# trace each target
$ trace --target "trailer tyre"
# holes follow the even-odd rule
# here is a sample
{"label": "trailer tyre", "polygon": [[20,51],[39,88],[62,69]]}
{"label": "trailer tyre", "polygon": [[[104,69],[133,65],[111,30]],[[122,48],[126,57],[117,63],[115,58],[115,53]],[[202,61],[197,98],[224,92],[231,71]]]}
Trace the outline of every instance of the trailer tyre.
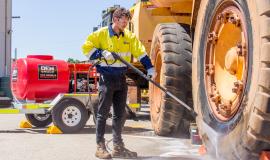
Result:
{"label": "trailer tyre", "polygon": [[193,48],[193,57],[192,65],[193,73],[192,78],[193,96],[195,109],[198,114],[196,121],[204,143],[208,151],[214,153],[217,159],[259,159],[262,150],[270,150],[270,143],[269,139],[270,135],[270,75],[270,58],[269,54],[270,50],[270,0],[202,0],[198,16]]}
{"label": "trailer tyre", "polygon": [[72,133],[79,132],[85,125],[88,119],[88,111],[84,105],[79,101],[73,98],[67,98],[62,100],[56,105],[55,105],[52,111],[52,117],[54,125],[58,127],[63,133]]}
{"label": "trailer tyre", "polygon": [[51,114],[25,114],[26,118],[31,124],[32,125],[36,127],[45,127],[51,124],[52,122],[52,118]]}
{"label": "trailer tyre", "polygon": [[[157,75],[154,79],[154,81],[162,86],[182,100],[190,106],[192,106],[191,81],[191,54],[192,48],[191,39],[186,28],[182,25],[175,23],[164,23],[157,26],[154,32],[153,37],[151,48],[150,58],[156,70]],[[188,122],[193,119],[190,114],[177,102],[170,97],[164,94],[160,89],[149,83],[149,89],[150,108],[151,120],[153,128],[156,134],[162,136],[167,136],[176,132],[187,133],[189,125],[184,125],[184,122]],[[179,128],[177,127],[182,126]]]}

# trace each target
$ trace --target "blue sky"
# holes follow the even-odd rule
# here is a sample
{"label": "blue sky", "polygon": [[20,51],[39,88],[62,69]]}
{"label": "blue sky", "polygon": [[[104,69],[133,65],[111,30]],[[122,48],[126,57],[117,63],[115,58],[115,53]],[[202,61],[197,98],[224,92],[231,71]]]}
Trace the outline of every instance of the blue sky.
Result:
{"label": "blue sky", "polygon": [[59,0],[19,0],[13,0],[12,12],[13,16],[20,16],[20,19],[13,19],[12,51],[12,57],[14,57],[14,49],[17,48],[18,58],[26,57],[29,54],[48,54],[52,55],[57,59],[67,60],[69,57],[81,60],[87,59],[82,55],[81,46],[84,42],[88,34],[92,32],[93,27],[98,25],[101,21],[101,11],[116,4],[120,5],[123,7],[130,8],[137,0],[80,0],[75,1]]}

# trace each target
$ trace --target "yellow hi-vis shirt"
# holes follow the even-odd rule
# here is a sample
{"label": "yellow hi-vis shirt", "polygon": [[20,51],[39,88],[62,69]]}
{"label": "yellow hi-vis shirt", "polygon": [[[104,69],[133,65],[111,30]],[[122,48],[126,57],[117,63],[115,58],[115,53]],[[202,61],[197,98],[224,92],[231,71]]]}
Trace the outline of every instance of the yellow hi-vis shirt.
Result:
{"label": "yellow hi-vis shirt", "polygon": [[[133,33],[126,29],[120,35],[116,35],[110,24],[108,27],[104,27],[93,33],[89,35],[82,47],[83,52],[87,57],[91,59],[95,59],[101,55],[102,50],[107,50],[107,51],[116,53],[129,63],[131,60],[131,54],[136,58],[143,64],[146,69],[153,67],[149,58],[146,53],[145,48],[142,44],[136,37]],[[113,59],[107,59],[106,63],[104,59],[97,67],[98,72],[106,74],[121,74],[126,72],[127,66],[118,60],[116,61]]]}

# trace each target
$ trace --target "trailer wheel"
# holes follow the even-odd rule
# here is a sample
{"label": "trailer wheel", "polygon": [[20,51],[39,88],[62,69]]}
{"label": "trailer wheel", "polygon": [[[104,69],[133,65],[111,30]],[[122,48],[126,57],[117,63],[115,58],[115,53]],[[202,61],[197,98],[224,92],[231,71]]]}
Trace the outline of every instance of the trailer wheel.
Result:
{"label": "trailer wheel", "polygon": [[[156,28],[153,35],[153,41],[152,41],[150,57],[153,63],[157,73],[157,75],[154,80],[157,83],[164,87],[169,91],[188,104],[192,107],[191,66],[191,52],[192,48],[191,39],[187,31],[184,26],[176,23],[165,23],[163,24],[159,24]],[[152,125],[154,130],[157,135],[167,136],[175,132],[187,133],[189,125],[185,125],[182,123],[193,120],[192,119],[191,115],[177,102],[168,96],[164,94],[161,90],[150,83],[149,86],[150,112]],[[181,128],[177,129],[179,125]]]}
{"label": "trailer wheel", "polygon": [[214,153],[217,159],[258,159],[261,151],[270,149],[270,143],[269,139],[270,135],[270,75],[270,32],[269,28],[270,22],[270,0],[202,0],[198,16],[194,42],[192,67],[193,71],[192,80],[194,104],[198,116],[196,120],[200,133],[208,151]]}
{"label": "trailer wheel", "polygon": [[74,133],[80,131],[85,125],[88,119],[88,112],[85,106],[79,101],[75,99],[71,98],[66,98],[62,100],[56,105],[55,105],[52,111],[52,117],[54,125],[58,127],[63,133]]}
{"label": "trailer wheel", "polygon": [[51,114],[25,114],[26,118],[31,124],[32,125],[36,127],[45,127],[51,124],[52,122],[52,118]]}

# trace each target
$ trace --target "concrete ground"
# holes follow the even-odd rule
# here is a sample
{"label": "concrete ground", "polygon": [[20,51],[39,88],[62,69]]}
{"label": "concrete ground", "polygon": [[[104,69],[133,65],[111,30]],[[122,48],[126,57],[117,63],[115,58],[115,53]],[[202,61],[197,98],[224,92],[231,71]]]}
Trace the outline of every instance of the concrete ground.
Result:
{"label": "concrete ground", "polygon": [[[46,134],[46,128],[41,128],[23,129],[19,128],[20,121],[24,119],[24,115],[0,115],[0,142],[1,146],[0,153],[0,160],[20,160],[24,159],[29,160],[92,160],[96,159],[94,155],[96,149],[95,136],[95,128],[91,116],[85,128],[81,132],[74,134]],[[131,150],[138,152],[138,159],[147,160],[185,160],[210,159],[207,155],[203,157],[199,155],[198,150],[199,146],[190,145],[190,139],[184,138],[171,138],[155,136],[151,128],[151,124],[146,114],[141,120],[137,122],[132,120],[127,120],[123,133],[124,141],[127,147]],[[106,140],[111,140],[111,127],[107,126]],[[112,143],[108,142],[109,149],[112,149]]]}

